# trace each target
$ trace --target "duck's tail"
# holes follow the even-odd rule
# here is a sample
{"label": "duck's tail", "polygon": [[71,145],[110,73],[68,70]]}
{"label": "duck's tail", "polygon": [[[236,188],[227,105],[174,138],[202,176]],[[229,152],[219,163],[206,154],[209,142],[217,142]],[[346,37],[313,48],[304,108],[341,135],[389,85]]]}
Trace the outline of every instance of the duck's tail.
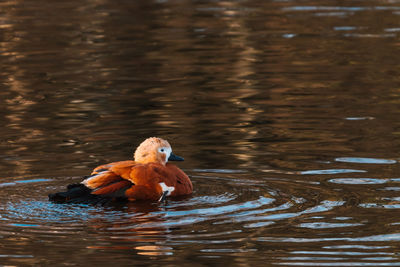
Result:
{"label": "duck's tail", "polygon": [[109,197],[108,199],[98,195],[91,194],[92,190],[83,184],[77,183],[79,184],[71,184],[67,186],[67,191],[63,192],[59,192],[48,195],[50,201],[57,203],[72,203],[93,204],[104,204],[110,201]]}

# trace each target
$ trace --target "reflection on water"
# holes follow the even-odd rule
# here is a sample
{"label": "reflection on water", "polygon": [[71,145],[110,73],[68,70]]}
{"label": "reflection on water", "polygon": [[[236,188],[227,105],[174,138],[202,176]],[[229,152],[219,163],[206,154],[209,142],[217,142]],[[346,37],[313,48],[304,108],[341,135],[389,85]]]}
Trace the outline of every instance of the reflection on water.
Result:
{"label": "reflection on water", "polygon": [[[143,264],[210,265],[379,266],[399,266],[399,211],[400,85],[399,64],[400,2],[387,0],[355,1],[239,1],[74,1],[13,0],[0,3],[0,120],[3,126],[0,130],[0,265],[9,266],[69,264],[74,265],[110,265],[129,266]],[[134,203],[108,206],[60,205],[47,202],[47,194],[64,188],[66,184],[77,182],[98,164],[131,158],[134,149],[145,137],[160,136],[166,138],[186,161],[179,164],[192,178],[195,189],[193,196],[159,205],[155,203]]]}
{"label": "reflection on water", "polygon": [[341,162],[357,163],[376,164],[394,164],[398,162],[396,160],[384,159],[366,158],[348,157],[339,157],[341,158],[337,158],[334,160]]}

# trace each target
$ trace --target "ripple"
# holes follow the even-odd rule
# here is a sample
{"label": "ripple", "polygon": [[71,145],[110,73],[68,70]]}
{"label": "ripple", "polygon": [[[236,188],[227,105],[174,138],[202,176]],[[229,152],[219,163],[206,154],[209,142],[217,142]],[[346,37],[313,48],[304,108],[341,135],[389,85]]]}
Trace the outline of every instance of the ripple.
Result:
{"label": "ripple", "polygon": [[258,199],[230,205],[207,208],[195,209],[182,211],[178,211],[158,212],[158,214],[163,214],[167,218],[180,216],[185,215],[183,216],[193,215],[208,216],[225,214],[247,209],[257,208],[266,205],[270,204],[276,200],[274,199],[261,196]]}
{"label": "ripple", "polygon": [[283,34],[282,37],[288,39],[293,38],[297,36],[297,34],[287,33],[288,34]]}
{"label": "ripple", "polygon": [[332,179],[329,179],[328,182],[339,184],[352,184],[356,185],[369,184],[383,184],[388,182],[390,180],[386,179],[368,178],[336,178]]}
{"label": "ripple", "polygon": [[[97,221],[104,225],[113,224],[104,228],[112,232],[114,237],[119,239],[118,232],[139,229],[142,233],[145,229],[158,228],[165,228],[196,224],[205,221],[215,222],[233,214],[248,211],[256,211],[263,207],[272,205],[277,199],[260,195],[254,200],[242,201],[238,199],[243,192],[243,186],[250,186],[239,179],[231,179],[230,185],[238,188],[236,193],[229,193],[225,192],[215,195],[200,195],[181,200],[170,200],[165,205],[151,204],[141,205],[137,203],[129,203],[125,206],[121,207],[78,204],[57,204],[48,202],[46,196],[40,196],[39,200],[26,198],[11,199],[7,202],[0,205],[0,221],[8,222],[7,226],[14,228],[4,232],[21,232],[17,229],[25,229],[31,232],[39,232],[60,235],[65,235],[66,232],[75,231],[89,222]],[[49,183],[50,179],[31,179],[15,183],[15,191],[26,190],[17,188],[28,183],[37,183],[37,185],[29,188],[32,192],[42,194],[43,184],[55,190]],[[244,173],[239,171],[228,171],[224,170],[220,173]],[[209,177],[217,181],[227,179],[223,177]],[[255,183],[260,187],[262,183]]]}
{"label": "ripple", "polygon": [[400,263],[390,262],[386,263],[374,262],[357,262],[353,260],[346,262],[308,262],[310,261],[304,262],[279,262],[275,264],[281,265],[285,265],[292,266],[296,265],[301,266],[347,266],[345,267],[352,266],[400,266]]}
{"label": "ripple", "polygon": [[274,222],[272,221],[268,221],[264,222],[260,222],[252,223],[244,225],[245,228],[255,228],[264,227],[274,224]]}
{"label": "ripple", "polygon": [[386,187],[380,190],[393,191],[400,191],[400,187]]}
{"label": "ripple", "polygon": [[371,250],[384,249],[391,248],[391,246],[386,246],[364,245],[338,245],[334,246],[326,246],[322,248],[329,249],[358,249]]}
{"label": "ripple", "polygon": [[335,201],[331,200],[325,200],[321,202],[321,204],[311,208],[306,209],[303,213],[310,213],[323,212],[331,210],[336,207],[341,206],[346,202],[342,201],[338,201],[340,200]]}
{"label": "ripple", "polygon": [[[13,203],[8,203],[7,205],[0,207],[0,208],[5,220],[14,221],[13,225],[23,227],[37,225],[37,223],[78,223],[92,219],[100,218],[113,220],[115,218],[119,218],[125,214],[121,211],[109,209],[103,207],[80,204],[66,205],[53,203],[45,201],[27,201],[26,200]],[[26,222],[38,222],[34,224],[30,224]],[[19,221],[24,221],[27,223],[22,223]]]}
{"label": "ripple", "polygon": [[259,251],[256,249],[239,249],[225,248],[221,248],[219,249],[203,249],[199,251],[209,253],[216,253],[214,252],[221,253],[239,253],[248,252],[252,252]]}
{"label": "ripple", "polygon": [[365,8],[363,7],[352,7],[332,6],[292,6],[290,7],[286,7],[282,9],[285,11],[334,11],[338,10],[347,11],[358,11],[365,10]]}
{"label": "ripple", "polygon": [[246,211],[236,213],[228,215],[228,217],[232,217],[227,220],[221,221],[220,223],[244,222],[269,218],[271,217],[269,217],[253,216],[262,214],[263,215],[267,213],[272,212],[280,211],[288,209],[294,205],[290,202],[283,204],[279,206],[274,207],[265,209],[261,209]]}
{"label": "ripple", "polygon": [[347,33],[349,34],[344,34],[345,37],[349,37],[364,38],[389,38],[396,37],[397,35],[392,33],[382,34],[365,34],[351,33]]}
{"label": "ripple", "polygon": [[[98,251],[131,250],[137,255],[152,257],[177,255],[180,247],[195,243],[199,251],[206,256],[257,252],[255,248],[231,248],[232,244],[242,244],[248,233],[269,231],[280,226],[292,223],[292,228],[300,227],[313,230],[362,226],[362,223],[336,222],[314,222],[326,219],[326,214],[345,203],[340,199],[326,199],[329,195],[320,195],[324,197],[316,200],[300,193],[305,189],[319,190],[320,185],[303,185],[299,191],[284,191],[285,186],[280,189],[271,190],[275,183],[298,184],[289,179],[260,179],[250,183],[246,172],[230,172],[215,170],[219,175],[209,175],[206,180],[201,176],[192,175],[194,183],[204,183],[193,196],[178,200],[172,199],[163,204],[155,203],[140,204],[134,203],[118,206],[100,206],[73,204],[56,204],[48,202],[43,189],[56,191],[53,180],[43,179],[29,179],[27,183],[18,183],[11,187],[3,187],[12,197],[0,205],[0,222],[3,222],[0,231],[2,235],[24,238],[33,236],[39,240],[47,239],[52,240],[71,236],[75,238],[90,229],[83,247]],[[325,170],[312,170],[309,174],[331,174],[362,171],[350,169],[329,169]],[[31,197],[21,198],[19,192],[34,192]],[[309,222],[301,222],[303,217],[310,218]],[[214,169],[202,169],[208,173]]]}
{"label": "ripple", "polygon": [[38,227],[41,225],[35,224],[31,224],[15,223],[10,223],[12,224],[8,224],[12,226],[23,227]]}
{"label": "ripple", "polygon": [[20,184],[34,183],[38,183],[43,182],[52,181],[52,179],[45,179],[41,178],[39,179],[34,179],[22,180],[14,181],[10,182],[0,183],[0,187],[13,186]]}
{"label": "ripple", "polygon": [[347,169],[325,169],[323,170],[317,170],[301,171],[300,174],[307,175],[328,174],[333,174],[350,173],[363,173],[367,171],[363,170]]}
{"label": "ripple", "polygon": [[400,209],[400,204],[388,204],[372,203],[363,203],[358,205],[361,207],[366,208],[377,208],[382,209],[380,208],[389,209]]}
{"label": "ripple", "polygon": [[277,207],[272,208],[233,214],[231,219],[221,221],[217,224],[228,223],[233,223],[244,222],[257,221],[255,222],[244,225],[245,228],[263,227],[270,225],[275,221],[293,218],[298,217],[304,214],[308,214],[324,212],[328,211],[345,203],[344,201],[330,201],[326,200],[321,202],[321,204],[298,212],[293,212],[277,213],[267,214],[271,212],[286,210],[294,206],[292,203],[286,203]]}
{"label": "ripple", "polygon": [[225,169],[193,169],[194,172],[205,173],[229,173],[235,174],[233,173],[246,173],[246,171],[244,170]]}
{"label": "ripple", "polygon": [[373,120],[376,118],[368,116],[366,117],[347,117],[344,119],[352,121],[367,120]]}
{"label": "ripple", "polygon": [[[213,206],[231,201],[237,198],[237,195],[236,195],[232,193],[225,193],[220,195],[214,196],[204,196],[194,197],[190,199],[190,206],[191,205],[213,205]],[[176,201],[171,201],[167,204],[169,208],[174,208],[182,206],[186,206],[189,204],[188,202]]]}
{"label": "ripple", "polygon": [[385,31],[388,32],[400,32],[400,28],[386,28]]}
{"label": "ripple", "polygon": [[[358,28],[354,26],[338,26],[333,28],[335,31],[350,31],[355,30]],[[346,119],[348,119],[347,117]]]}
{"label": "ripple", "polygon": [[315,222],[313,223],[305,223],[299,224],[299,227],[314,229],[327,229],[334,228],[347,227],[351,227],[363,225],[359,223],[335,223],[319,222]]}
{"label": "ripple", "polygon": [[[390,234],[374,235],[359,237],[324,237],[318,238],[296,237],[270,237],[272,236],[258,237],[257,239],[258,241],[267,242],[285,242],[302,243],[325,242],[335,242],[339,241],[358,242],[383,242],[396,241],[396,242],[400,241],[400,233],[392,233]],[[383,252],[377,252],[380,253],[385,253]]]}
{"label": "ripple", "polygon": [[340,158],[336,158],[335,161],[342,162],[352,163],[371,164],[394,164],[398,162],[396,160],[386,159],[371,158],[353,157],[338,157]]}
{"label": "ripple", "polygon": [[0,254],[0,258],[32,258],[35,256],[31,255],[8,255]]}
{"label": "ripple", "polygon": [[356,6],[351,7],[349,6],[293,6],[289,7],[286,7],[282,9],[285,11],[350,11],[355,12],[355,11],[376,10],[391,10],[396,11],[400,10],[400,7],[394,6],[393,7],[389,6],[372,6],[368,7]]}

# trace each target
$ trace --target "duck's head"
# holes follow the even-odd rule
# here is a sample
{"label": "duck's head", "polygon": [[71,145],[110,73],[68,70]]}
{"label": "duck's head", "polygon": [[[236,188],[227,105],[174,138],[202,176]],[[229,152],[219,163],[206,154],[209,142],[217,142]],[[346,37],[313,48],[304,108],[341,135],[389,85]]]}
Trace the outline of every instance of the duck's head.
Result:
{"label": "duck's head", "polygon": [[177,156],[172,153],[172,149],[169,143],[165,140],[160,138],[154,137],[150,137],[141,143],[137,148],[134,154],[134,160],[139,163],[159,163],[165,165],[169,161],[182,161],[185,160],[181,157]]}

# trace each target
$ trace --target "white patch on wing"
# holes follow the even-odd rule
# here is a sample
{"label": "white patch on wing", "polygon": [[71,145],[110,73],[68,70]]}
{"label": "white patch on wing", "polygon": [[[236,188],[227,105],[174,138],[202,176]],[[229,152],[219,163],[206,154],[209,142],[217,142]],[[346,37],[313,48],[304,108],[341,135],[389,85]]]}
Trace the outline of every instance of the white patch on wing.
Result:
{"label": "white patch on wing", "polygon": [[167,196],[171,195],[172,191],[173,192],[175,188],[172,185],[171,187],[167,186],[164,182],[159,183],[160,187],[161,186],[163,193],[166,192],[167,192]]}

